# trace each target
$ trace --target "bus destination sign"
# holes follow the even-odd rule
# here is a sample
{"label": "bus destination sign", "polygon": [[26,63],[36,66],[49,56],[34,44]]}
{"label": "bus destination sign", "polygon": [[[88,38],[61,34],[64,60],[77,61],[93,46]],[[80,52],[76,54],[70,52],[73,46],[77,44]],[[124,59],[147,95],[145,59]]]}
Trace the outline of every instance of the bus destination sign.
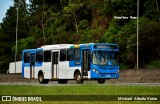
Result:
{"label": "bus destination sign", "polygon": [[115,49],[119,48],[115,45],[104,45],[100,44],[98,45],[94,45],[94,48],[97,49]]}

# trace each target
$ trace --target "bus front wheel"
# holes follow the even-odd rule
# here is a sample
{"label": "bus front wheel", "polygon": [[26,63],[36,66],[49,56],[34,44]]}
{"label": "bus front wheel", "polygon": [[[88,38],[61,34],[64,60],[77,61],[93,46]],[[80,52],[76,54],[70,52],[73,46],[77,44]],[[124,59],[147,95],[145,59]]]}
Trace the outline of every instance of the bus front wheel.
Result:
{"label": "bus front wheel", "polygon": [[104,84],[105,83],[105,79],[100,79],[102,78],[98,79],[97,78],[97,82],[100,84]]}
{"label": "bus front wheel", "polygon": [[75,74],[75,77],[77,84],[83,84],[83,81],[85,80],[83,80],[81,75],[79,71],[78,70]]}

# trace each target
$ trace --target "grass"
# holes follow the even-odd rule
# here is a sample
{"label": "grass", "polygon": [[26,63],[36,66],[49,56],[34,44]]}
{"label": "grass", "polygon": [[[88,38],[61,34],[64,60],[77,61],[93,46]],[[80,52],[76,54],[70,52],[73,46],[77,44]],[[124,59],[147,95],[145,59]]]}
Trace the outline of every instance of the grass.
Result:
{"label": "grass", "polygon": [[41,86],[21,85],[12,85],[8,86],[6,85],[2,85],[1,84],[0,89],[4,89],[2,90],[0,90],[0,94],[3,95],[38,95],[137,95],[135,94],[142,95],[160,95],[160,87],[158,86],[126,86],[120,85],[122,86],[114,85],[80,85],[74,86],[76,85],[70,86]]}
{"label": "grass", "polygon": [[[0,95],[160,95],[160,87],[158,86],[133,86],[115,85],[96,85],[92,84],[94,85],[84,85],[58,86],[40,86],[22,85],[8,85],[10,86],[4,85],[0,85]],[[59,101],[61,102],[55,101],[54,104],[62,104],[66,103],[79,104],[83,103],[86,104],[94,103],[95,104],[99,104],[99,102],[97,101]],[[103,101],[99,101],[102,103],[113,104],[113,102],[116,104],[128,104],[128,103],[132,104],[136,103],[140,104],[145,103],[141,101]],[[24,102],[23,103],[24,104],[28,103],[41,104],[52,104],[53,102],[46,101],[44,102]],[[155,104],[159,101],[146,101],[144,102],[148,104]],[[15,103],[18,104],[22,103],[22,102],[13,102],[12,103],[13,104]],[[7,103],[10,104],[11,102],[9,102]],[[3,102],[1,103],[6,103],[4,102]]]}

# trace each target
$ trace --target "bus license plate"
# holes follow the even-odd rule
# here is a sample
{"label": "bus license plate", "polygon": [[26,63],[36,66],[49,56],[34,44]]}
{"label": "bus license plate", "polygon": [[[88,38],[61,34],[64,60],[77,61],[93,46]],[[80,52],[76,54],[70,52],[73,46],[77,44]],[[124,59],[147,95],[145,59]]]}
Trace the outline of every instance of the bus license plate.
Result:
{"label": "bus license plate", "polygon": [[110,77],[110,75],[106,75],[106,77]]}

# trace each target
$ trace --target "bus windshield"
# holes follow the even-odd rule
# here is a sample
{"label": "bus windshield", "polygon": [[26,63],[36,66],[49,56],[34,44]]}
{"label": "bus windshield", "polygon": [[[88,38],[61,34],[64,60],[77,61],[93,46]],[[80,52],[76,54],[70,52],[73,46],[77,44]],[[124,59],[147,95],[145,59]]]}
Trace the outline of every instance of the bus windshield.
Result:
{"label": "bus windshield", "polygon": [[117,55],[118,57],[118,52],[110,51],[103,51],[99,50],[97,51],[93,51],[92,62],[93,64],[98,65],[118,65],[118,60],[116,59],[118,59]]}

